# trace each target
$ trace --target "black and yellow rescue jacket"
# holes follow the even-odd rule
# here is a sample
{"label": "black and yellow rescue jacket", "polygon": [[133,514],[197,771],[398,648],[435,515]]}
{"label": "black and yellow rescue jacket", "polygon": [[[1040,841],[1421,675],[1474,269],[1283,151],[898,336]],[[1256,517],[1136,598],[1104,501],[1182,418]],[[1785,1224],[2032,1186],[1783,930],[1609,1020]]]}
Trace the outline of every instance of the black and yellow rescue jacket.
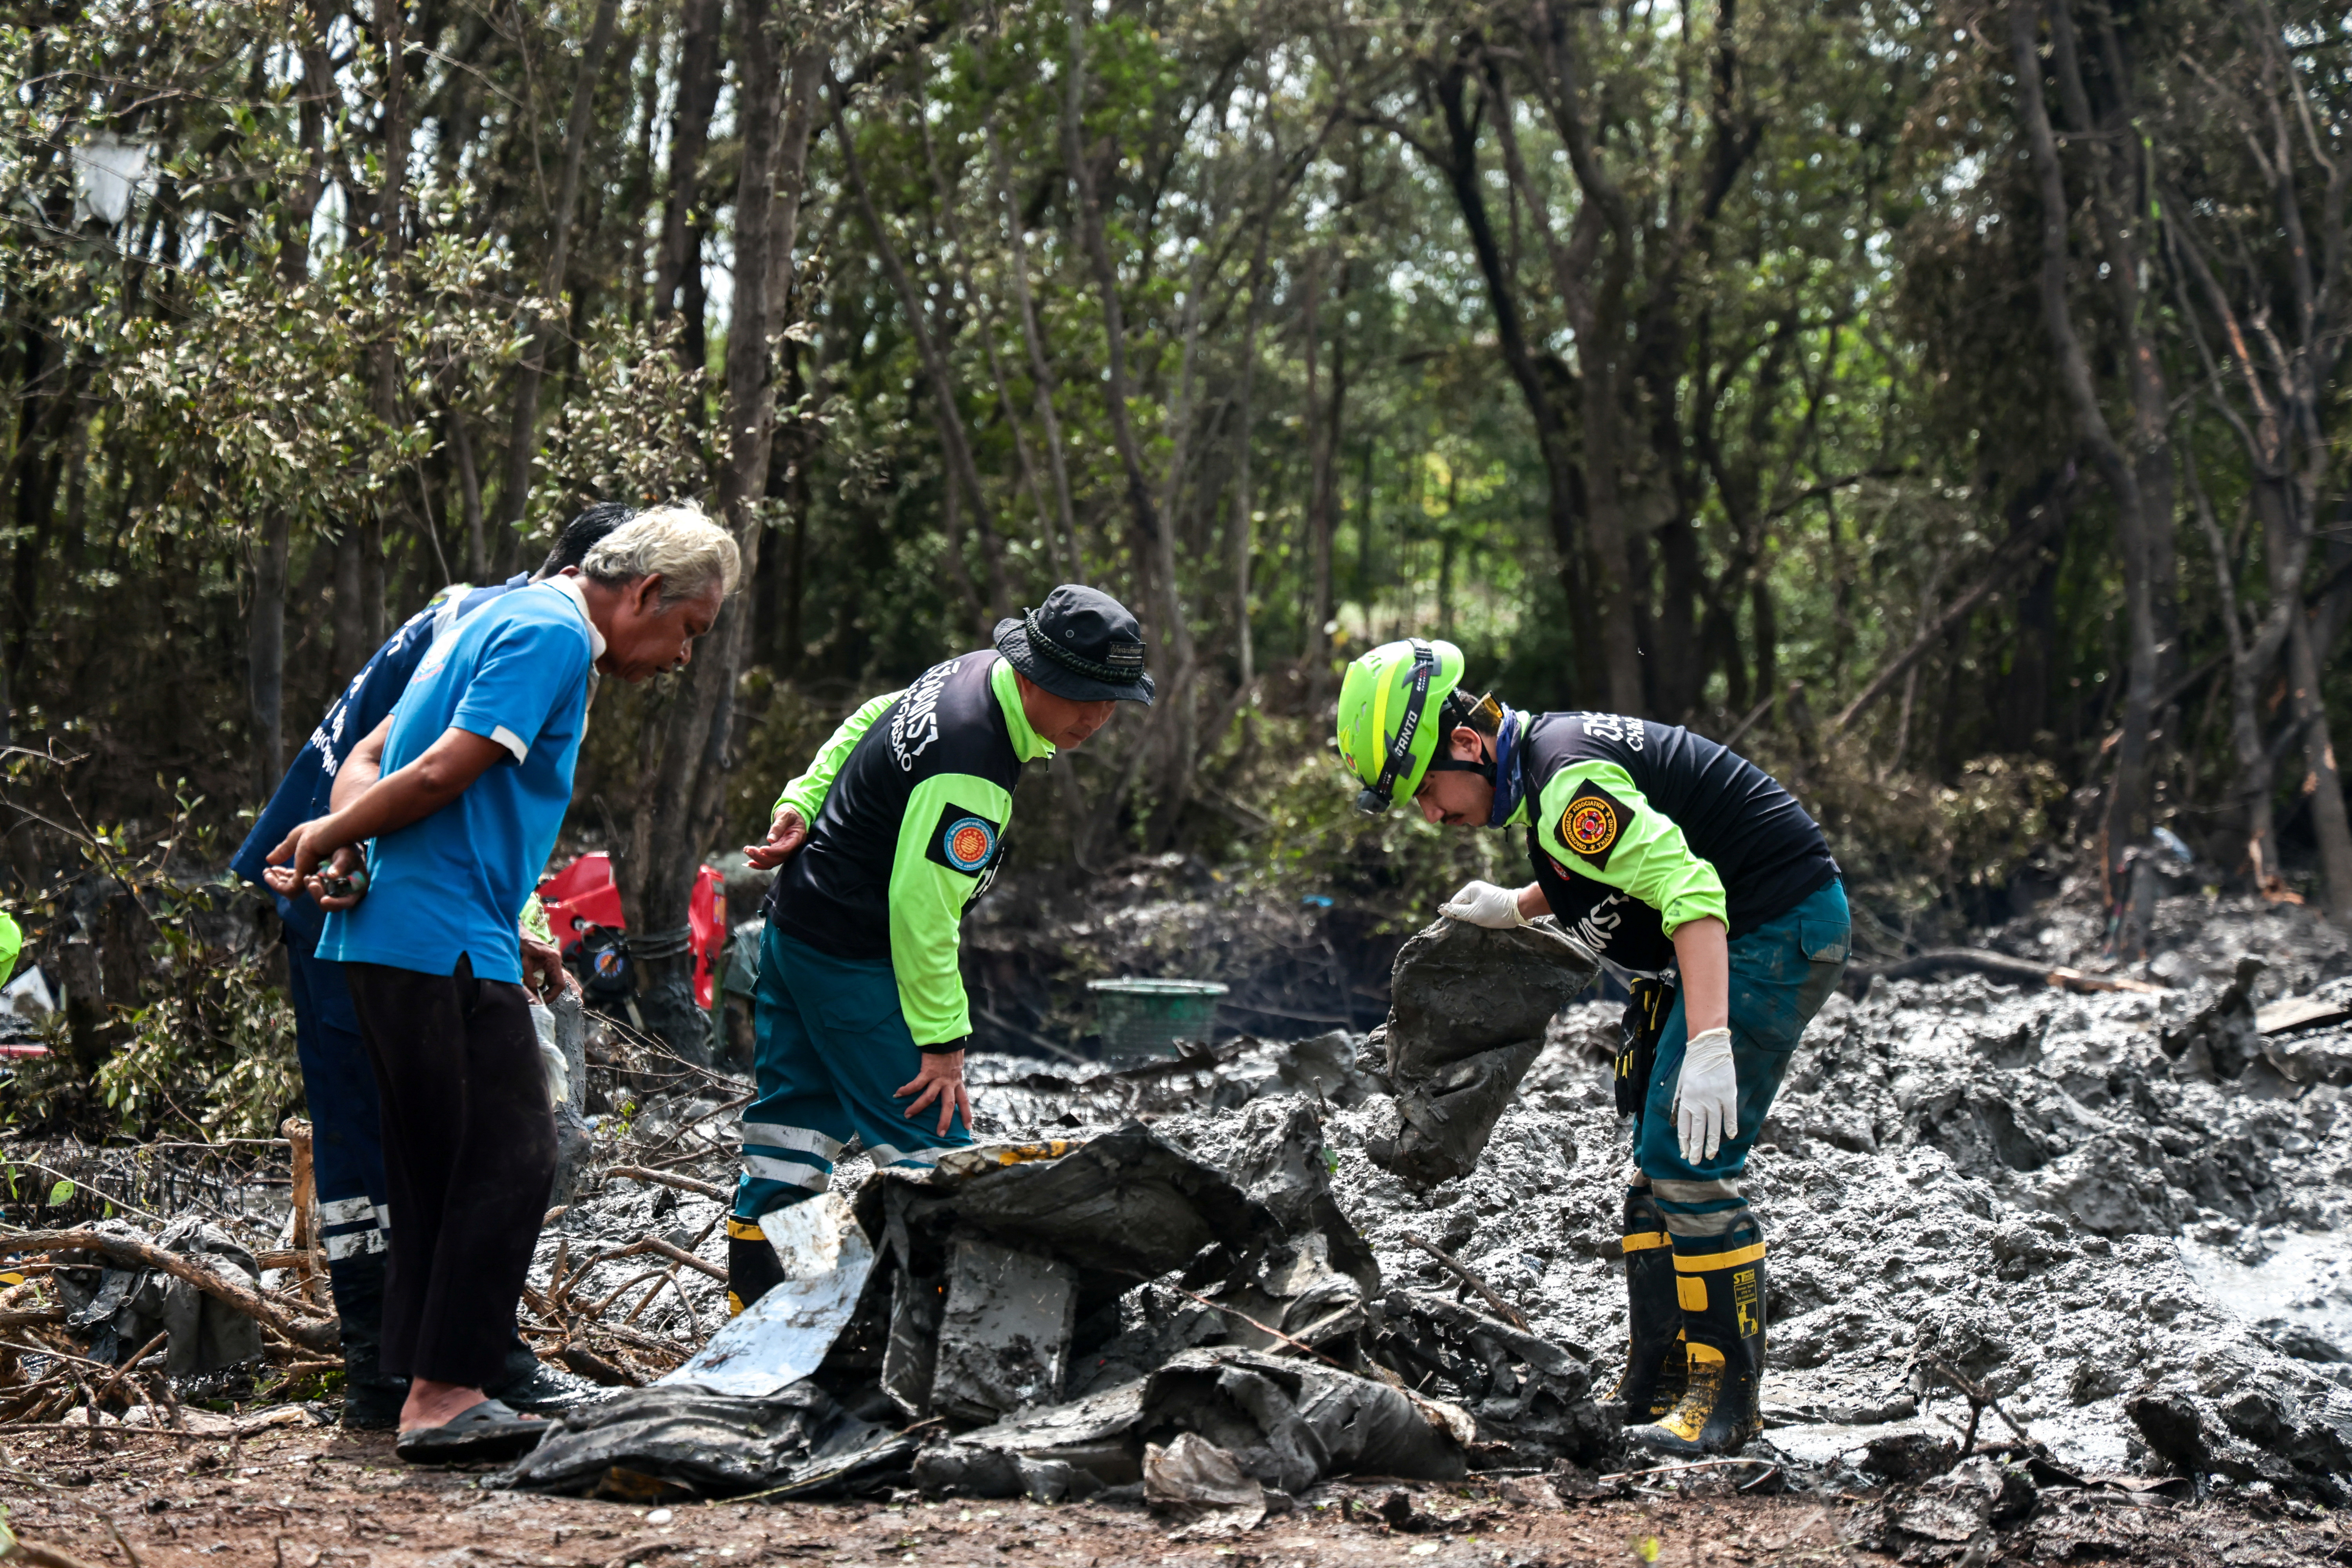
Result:
{"label": "black and yellow rescue jacket", "polygon": [[994,651],[982,650],[934,666],[905,689],[871,700],[843,723],[803,774],[785,787],[774,809],[793,806],[808,827],[807,841],[779,872],[764,907],[782,932],[837,958],[890,962],[907,1023],[918,1046],[945,1044],[971,1034],[969,1009],[958,963],[960,919],[995,870],[1021,766],[1055,750],[1034,731],[1022,708],[1014,670]]}
{"label": "black and yellow rescue jacket", "polygon": [[1513,718],[1522,725],[1509,763],[1519,771],[1522,802],[1507,821],[1526,823],[1530,862],[1553,912],[1564,927],[1618,971],[1653,976],[1673,967],[1672,933],[1692,920],[1712,916],[1736,939],[1791,908],[1840,874],[1822,833],[1791,795],[1763,771],[1723,746],[1684,729],[1612,714],[1565,711]]}

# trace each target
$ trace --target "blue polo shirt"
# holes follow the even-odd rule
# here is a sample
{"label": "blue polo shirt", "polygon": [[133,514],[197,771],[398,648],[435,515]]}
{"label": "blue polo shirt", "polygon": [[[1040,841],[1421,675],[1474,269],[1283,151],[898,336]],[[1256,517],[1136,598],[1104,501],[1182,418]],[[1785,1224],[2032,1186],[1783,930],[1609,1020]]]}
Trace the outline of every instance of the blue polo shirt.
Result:
{"label": "blue polo shirt", "polygon": [[476,978],[520,983],[516,921],[555,844],[570,799],[588,697],[588,678],[600,641],[571,584],[542,581],[502,596],[436,640],[394,709],[381,770],[387,777],[422,754],[451,726],[497,742],[509,752],[447,805],[422,820],[374,840],[368,850],[369,891],[357,908],[328,916],[318,955],[446,976],[467,956]]}
{"label": "blue polo shirt", "polygon": [[[517,574],[499,585],[476,589],[461,584],[444,588],[387,640],[333,703],[290,764],[230,866],[245,880],[262,888],[267,856],[299,826],[329,814],[331,786],[343,760],[389,713],[436,639],[446,635],[467,615],[530,583],[529,574]],[[290,898],[272,892],[282,919],[315,947],[325,915],[306,893]]]}

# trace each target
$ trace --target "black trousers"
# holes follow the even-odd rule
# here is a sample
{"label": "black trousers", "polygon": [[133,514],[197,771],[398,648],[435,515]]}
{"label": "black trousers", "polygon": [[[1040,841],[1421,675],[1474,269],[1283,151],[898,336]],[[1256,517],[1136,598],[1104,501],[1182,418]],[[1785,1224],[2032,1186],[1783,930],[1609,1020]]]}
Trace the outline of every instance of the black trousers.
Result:
{"label": "black trousers", "polygon": [[463,959],[452,976],[358,963],[344,965],[379,1089],[389,1209],[382,1363],[388,1373],[480,1387],[497,1380],[515,1331],[515,1314],[551,1189],[557,1150],[552,1112],[527,998],[519,984],[477,980]]}

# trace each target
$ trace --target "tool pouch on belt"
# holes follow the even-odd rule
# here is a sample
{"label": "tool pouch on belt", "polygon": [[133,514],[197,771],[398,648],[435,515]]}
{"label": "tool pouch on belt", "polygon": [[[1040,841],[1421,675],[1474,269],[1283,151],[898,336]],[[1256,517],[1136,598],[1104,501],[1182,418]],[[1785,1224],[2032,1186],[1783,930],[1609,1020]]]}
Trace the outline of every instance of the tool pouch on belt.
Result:
{"label": "tool pouch on belt", "polygon": [[1675,987],[1662,980],[1638,977],[1631,982],[1631,994],[1621,1020],[1621,1048],[1614,1060],[1615,1109],[1622,1114],[1639,1115],[1643,1109],[1654,1064],[1657,1041],[1675,1002]]}

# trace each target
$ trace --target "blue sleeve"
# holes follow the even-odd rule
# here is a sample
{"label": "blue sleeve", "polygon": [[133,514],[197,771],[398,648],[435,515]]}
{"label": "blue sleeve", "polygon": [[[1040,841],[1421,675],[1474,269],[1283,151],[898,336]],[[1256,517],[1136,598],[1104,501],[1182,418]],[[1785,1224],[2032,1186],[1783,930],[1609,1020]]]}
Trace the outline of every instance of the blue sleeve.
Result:
{"label": "blue sleeve", "polygon": [[591,662],[588,644],[567,605],[562,610],[569,623],[520,617],[500,627],[490,637],[450,718],[449,726],[495,741],[506,748],[519,763],[526,760],[542,728],[577,696]]}
{"label": "blue sleeve", "polygon": [[381,722],[404,691],[431,642],[431,606],[401,626],[356,674],[302,744],[231,864],[234,872],[258,886],[266,856],[295,828],[327,813],[333,779],[343,759]]}
{"label": "blue sleeve", "polygon": [[329,765],[329,782],[352,750],[383,721],[404,693],[417,668],[432,645],[430,619],[421,616],[407,625],[387,643],[322,726]]}

